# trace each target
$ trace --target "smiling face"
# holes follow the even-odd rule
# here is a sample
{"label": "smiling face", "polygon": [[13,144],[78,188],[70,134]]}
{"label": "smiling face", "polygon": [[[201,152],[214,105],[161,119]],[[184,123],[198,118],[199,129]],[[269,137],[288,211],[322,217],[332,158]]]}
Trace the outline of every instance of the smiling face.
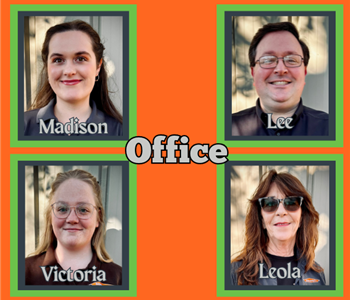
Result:
{"label": "smiling face", "polygon": [[50,85],[56,95],[57,101],[66,101],[71,102],[88,101],[91,92],[95,83],[95,78],[99,73],[101,63],[98,65],[96,61],[96,57],[93,51],[90,37],[85,33],[81,31],[68,31],[54,34],[51,39],[49,45],[49,51],[47,65],[48,77]]}
{"label": "smiling face", "polygon": [[[99,226],[98,218],[96,209],[93,209],[92,215],[89,219],[83,220],[79,219],[76,214],[74,209],[71,209],[69,216],[65,219],[61,219],[56,217],[52,211],[51,213],[53,230],[59,246],[71,250],[78,250],[91,246],[91,240],[96,228]],[[82,203],[89,203],[96,206],[93,191],[90,185],[78,179],[71,178],[63,182],[57,189],[52,199],[52,203],[62,202],[70,206],[76,206]]]}
{"label": "smiling face", "polygon": [[[297,107],[305,84],[306,68],[303,63],[300,67],[292,68],[285,67],[282,59],[278,59],[278,65],[273,69],[262,69],[258,63],[253,67],[251,67],[251,71],[254,81],[254,85],[259,96],[261,106],[264,112],[269,113],[280,113],[287,112]],[[278,31],[266,34],[257,46],[255,61],[263,56],[270,55],[281,57],[292,54],[296,54],[303,57],[303,51],[298,41],[293,34],[287,31]]]}
{"label": "smiling face", "polygon": [[[295,244],[296,234],[301,222],[301,207],[296,211],[291,212],[286,210],[283,205],[283,203],[280,203],[278,209],[274,212],[265,212],[262,208],[261,211],[263,222],[263,227],[267,229],[267,233],[271,243],[275,245],[289,243],[293,246]],[[269,191],[266,197],[273,196],[279,199],[283,199],[287,196],[280,191],[275,183],[272,183]]]}

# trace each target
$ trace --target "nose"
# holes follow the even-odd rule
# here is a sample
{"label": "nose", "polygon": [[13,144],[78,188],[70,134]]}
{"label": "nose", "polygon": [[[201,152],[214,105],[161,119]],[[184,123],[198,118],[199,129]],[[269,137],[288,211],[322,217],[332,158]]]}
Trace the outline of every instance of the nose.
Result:
{"label": "nose", "polygon": [[286,211],[282,202],[280,202],[278,208],[276,212],[276,215],[282,216],[287,214],[287,211]]}
{"label": "nose", "polygon": [[76,67],[73,61],[67,60],[65,64],[64,75],[69,77],[75,75],[76,73]]}
{"label": "nose", "polygon": [[285,65],[283,59],[284,58],[278,58],[277,65],[274,70],[275,75],[276,74],[281,75],[288,73],[288,69]]}
{"label": "nose", "polygon": [[66,219],[66,222],[71,224],[75,224],[79,222],[79,218],[78,218],[76,213],[75,208],[71,208],[71,210],[69,214]]}

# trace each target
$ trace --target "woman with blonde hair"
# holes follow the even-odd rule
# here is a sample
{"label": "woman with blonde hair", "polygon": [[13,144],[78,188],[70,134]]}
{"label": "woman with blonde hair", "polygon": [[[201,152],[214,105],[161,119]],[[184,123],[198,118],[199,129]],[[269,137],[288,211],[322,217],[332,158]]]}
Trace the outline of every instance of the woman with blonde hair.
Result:
{"label": "woman with blonde hair", "polygon": [[316,248],[318,240],[318,229],[319,215],[313,206],[311,197],[298,179],[289,173],[278,173],[274,170],[270,170],[263,175],[255,192],[249,203],[245,224],[245,244],[243,249],[237,257],[232,260],[231,267],[231,281],[233,285],[325,285],[325,276],[323,272],[323,268],[314,261]]}
{"label": "woman with blonde hair", "polygon": [[51,191],[49,197],[49,204],[45,211],[45,228],[38,247],[25,261],[25,281],[27,285],[51,285],[55,284],[86,285],[122,285],[122,268],[118,265],[113,263],[105,248],[104,242],[105,230],[105,215],[102,203],[100,186],[95,177],[86,171],[77,169],[58,174],[51,186]]}

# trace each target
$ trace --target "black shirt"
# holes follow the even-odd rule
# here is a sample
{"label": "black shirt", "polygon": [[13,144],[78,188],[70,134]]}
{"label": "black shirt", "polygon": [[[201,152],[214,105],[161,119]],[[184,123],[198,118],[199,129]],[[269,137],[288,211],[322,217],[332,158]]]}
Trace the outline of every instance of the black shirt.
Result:
{"label": "black shirt", "polygon": [[[81,270],[83,273],[91,271],[88,276],[88,281],[83,280],[81,281],[71,281],[65,280],[63,283],[59,280],[55,282],[55,274],[63,270],[61,266],[58,263],[55,257],[55,251],[52,245],[50,246],[47,251],[38,255],[32,256],[25,259],[25,284],[28,285],[90,285],[95,282],[99,282],[98,276],[94,282],[92,273],[95,271],[97,275],[99,270],[103,270],[105,273],[106,281],[100,283],[111,285],[122,285],[122,267],[112,262],[108,263],[99,260],[95,251],[93,249],[93,256],[90,262],[86,268]],[[43,271],[40,267],[45,267],[46,276],[50,276],[48,282],[45,278]],[[50,267],[56,267],[56,269],[52,269],[50,274]],[[65,275],[61,276],[66,279]],[[57,274],[56,278],[59,278]]]}
{"label": "black shirt", "polygon": [[[267,253],[266,253],[272,265],[272,267],[277,268],[275,269],[283,268],[288,271],[288,263],[290,263],[290,269],[293,270],[293,268],[297,267],[297,259],[296,255],[289,257],[283,257],[277,256]],[[293,285],[295,281],[295,278],[289,278],[286,276],[286,278],[280,278],[275,274],[273,275],[277,277],[277,285]],[[282,276],[283,276],[287,274],[282,274]]]}
{"label": "black shirt", "polygon": [[[54,136],[52,135],[68,136],[68,134],[64,133],[51,133],[51,129],[48,133],[45,133],[43,129],[40,135],[40,118],[45,124],[45,128],[51,128],[50,125],[51,120],[54,120],[54,128],[59,123],[54,113],[54,107],[56,103],[56,99],[52,99],[47,106],[37,109],[29,111],[24,113],[24,135],[31,136],[43,136],[47,135]],[[92,109],[91,115],[90,116],[85,123],[88,124],[92,123],[96,124],[100,124],[107,123],[107,132],[109,133],[104,133],[105,126],[102,126],[101,134],[97,133],[93,134],[86,131],[86,134],[80,133],[74,133],[69,136],[77,136],[77,135],[84,136],[120,136],[123,134],[122,125],[119,121],[114,118],[97,109],[97,107],[94,101],[90,101],[90,105]],[[90,128],[93,130],[99,127],[94,127]]]}
{"label": "black shirt", "polygon": [[[289,124],[294,128],[288,129],[287,128],[281,129],[267,129],[268,123],[268,115],[262,111],[259,100],[258,98],[255,107],[249,108],[236,113],[232,115],[232,136],[278,136],[282,135],[289,136],[287,135],[300,136],[327,136],[329,131],[328,124],[328,114],[324,112],[312,109],[303,105],[301,99],[297,109],[292,117],[293,121]],[[272,120],[272,125],[274,128],[275,124]]]}

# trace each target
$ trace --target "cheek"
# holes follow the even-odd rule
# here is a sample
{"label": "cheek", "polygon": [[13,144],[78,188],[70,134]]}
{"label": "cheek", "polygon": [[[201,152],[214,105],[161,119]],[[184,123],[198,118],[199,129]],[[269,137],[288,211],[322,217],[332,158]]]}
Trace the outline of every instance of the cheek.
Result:
{"label": "cheek", "polygon": [[61,75],[61,71],[59,67],[55,66],[49,66],[48,69],[48,74],[49,78],[54,79],[58,79]]}

